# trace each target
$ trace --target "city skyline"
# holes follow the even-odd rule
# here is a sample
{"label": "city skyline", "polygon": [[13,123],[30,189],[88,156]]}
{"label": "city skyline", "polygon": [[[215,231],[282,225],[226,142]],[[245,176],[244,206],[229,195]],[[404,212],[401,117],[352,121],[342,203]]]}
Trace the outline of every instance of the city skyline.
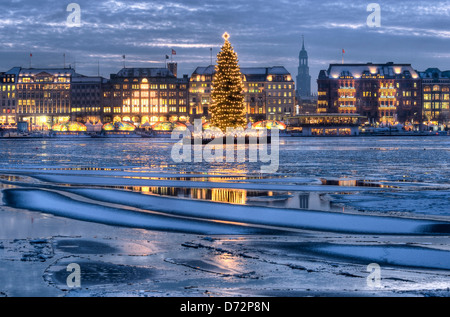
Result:
{"label": "city skyline", "polygon": [[162,67],[172,49],[176,51],[174,59],[178,64],[178,75],[191,74],[197,66],[208,66],[211,61],[211,48],[213,48],[213,63],[222,44],[221,34],[225,31],[230,33],[241,67],[257,67],[284,66],[293,76],[297,76],[298,56],[304,35],[308,54],[313,93],[317,92],[316,80],[320,71],[327,68],[330,63],[341,63],[343,48],[345,63],[411,63],[415,69],[422,71],[430,67],[448,70],[450,56],[446,49],[446,42],[450,37],[450,32],[444,28],[450,12],[450,5],[444,1],[425,5],[418,1],[378,1],[381,9],[381,26],[373,28],[366,25],[368,2],[350,4],[340,1],[324,1],[318,4],[311,1],[282,1],[275,7],[265,1],[235,2],[228,4],[213,1],[206,4],[199,1],[179,2],[142,1],[138,2],[107,0],[93,4],[86,1],[77,1],[81,9],[81,27],[67,27],[67,1],[56,6],[50,1],[41,1],[38,6],[29,0],[18,1],[0,5],[0,25],[3,47],[0,51],[0,70],[5,71],[15,66],[29,67],[30,56],[32,52],[32,67],[60,67],[72,65],[78,72],[88,75],[96,75],[100,65],[100,75],[106,78],[123,67],[123,54],[127,67]]}

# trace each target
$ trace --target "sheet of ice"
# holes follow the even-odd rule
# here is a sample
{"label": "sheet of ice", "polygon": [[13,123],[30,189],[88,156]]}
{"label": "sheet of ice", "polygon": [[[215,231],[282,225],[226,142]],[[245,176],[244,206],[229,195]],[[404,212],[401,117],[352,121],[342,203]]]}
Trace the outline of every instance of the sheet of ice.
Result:
{"label": "sheet of ice", "polygon": [[328,244],[314,244],[308,248],[314,252],[324,254],[329,256],[338,257],[361,261],[365,263],[374,262],[378,264],[396,265],[408,267],[416,267],[437,269],[450,270],[450,252],[446,251],[428,248],[407,246],[397,246],[393,245],[387,246],[369,245],[350,245]]}
{"label": "sheet of ice", "polygon": [[322,231],[376,234],[398,234],[402,235],[415,234],[419,235],[428,234],[450,234],[450,223],[432,221],[375,216],[344,214],[332,212],[326,212],[273,208],[226,204],[220,203],[161,197],[146,195],[124,191],[97,189],[68,189],[68,191],[96,200],[136,207],[149,210],[203,219],[213,219],[279,227],[306,229]]}
{"label": "sheet of ice", "polygon": [[[287,191],[313,191],[334,192],[343,190],[342,186],[304,185],[276,184],[272,183],[241,183],[211,182],[186,181],[168,180],[154,180],[146,179],[124,178],[102,177],[66,175],[49,175],[35,174],[32,176],[47,182],[61,184],[84,185],[134,186],[152,186],[175,187],[208,188],[232,188],[237,189],[260,190]],[[361,191],[361,187],[356,187],[346,186],[344,191]],[[363,190],[380,190],[379,188],[373,187],[368,187]]]}
{"label": "sheet of ice", "polygon": [[133,211],[91,204],[74,200],[57,193],[51,192],[45,190],[23,189],[8,189],[3,192],[3,199],[6,205],[16,208],[42,212],[64,217],[93,222],[103,223],[109,225],[158,230],[204,234],[244,234],[267,233],[270,231],[235,224],[227,224],[206,220],[208,219],[197,220],[175,217],[163,216],[156,214]]}
{"label": "sheet of ice", "polygon": [[12,168],[8,169],[2,168],[0,170],[0,174],[32,174],[61,175],[75,175],[96,176],[119,177],[166,178],[205,178],[207,177],[220,179],[223,178],[244,178],[248,175],[236,174],[227,174],[221,175],[205,173],[195,173],[157,172],[150,172],[128,169],[114,169],[102,168],[98,169],[92,168],[93,169],[85,168],[63,168],[63,167],[47,169],[31,168]]}

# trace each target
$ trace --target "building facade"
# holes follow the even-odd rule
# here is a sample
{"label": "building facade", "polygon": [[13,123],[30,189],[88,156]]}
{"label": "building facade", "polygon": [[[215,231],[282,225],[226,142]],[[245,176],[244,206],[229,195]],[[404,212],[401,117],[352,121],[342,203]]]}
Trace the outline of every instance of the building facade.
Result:
{"label": "building facade", "polygon": [[408,64],[395,64],[390,62],[385,64],[331,64],[328,69],[320,71],[318,81],[318,113],[357,113],[367,117],[369,122],[391,124],[398,122],[420,123],[422,119],[422,98],[421,79],[416,71]]}
{"label": "building facade", "polygon": [[443,72],[436,68],[429,68],[422,72],[418,72],[422,82],[422,88],[423,118],[424,122],[429,122],[438,125],[442,124],[446,126],[450,125],[450,110],[449,106],[450,98],[450,71]]}
{"label": "building facade", "polygon": [[106,87],[107,80],[101,77],[78,76],[71,79],[71,120],[85,123],[89,122],[93,124],[100,122],[102,122],[102,115],[103,111],[102,107],[103,91],[104,87]]}
{"label": "building facade", "polygon": [[16,97],[17,79],[19,76],[20,68],[16,67],[6,72],[0,73],[0,124],[7,125],[16,123]]}
{"label": "building facade", "polygon": [[[247,119],[253,122],[267,119],[278,120],[284,120],[287,116],[291,116],[295,110],[295,85],[291,75],[283,66],[276,66],[274,67],[265,67],[241,68],[242,78],[244,89],[244,99]],[[213,65],[205,67],[197,67],[190,77],[190,111],[193,118],[202,118],[209,121],[209,108],[212,102],[211,97],[212,85],[215,69]]]}
{"label": "building facade", "polygon": [[19,72],[16,87],[16,115],[18,121],[23,121],[28,122],[29,126],[34,128],[43,130],[51,128],[52,125],[59,122],[69,121],[71,117],[71,85],[73,78],[80,76],[72,68],[54,69],[27,69],[21,68]]}
{"label": "building facade", "polygon": [[189,91],[188,87],[189,83],[188,77],[178,78],[173,75],[167,68],[124,68],[116,74],[111,74],[109,82],[104,86],[103,91],[102,118],[103,122],[124,121],[128,121],[141,124],[150,123],[154,123],[160,121],[189,121],[188,105]]}

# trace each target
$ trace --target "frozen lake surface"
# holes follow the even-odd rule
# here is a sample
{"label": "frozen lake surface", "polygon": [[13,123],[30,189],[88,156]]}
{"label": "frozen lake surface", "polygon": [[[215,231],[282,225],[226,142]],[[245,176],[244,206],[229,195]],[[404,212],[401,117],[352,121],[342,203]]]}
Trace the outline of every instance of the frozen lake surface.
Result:
{"label": "frozen lake surface", "polygon": [[[180,280],[181,271],[190,271],[188,289],[175,283],[159,283],[156,290],[142,293],[151,296],[166,291],[171,295],[195,296],[203,286],[189,284],[190,278],[199,278],[218,295],[258,295],[279,296],[375,294],[446,295],[450,282],[448,261],[450,252],[450,137],[281,138],[278,172],[271,174],[260,174],[261,162],[223,163],[176,163],[170,158],[174,141],[161,139],[0,140],[0,262],[5,264],[0,271],[0,294],[18,296],[44,290],[48,294],[116,296],[142,294],[126,284],[144,286],[148,281],[165,280],[163,272],[170,272],[168,279]],[[88,289],[69,290],[63,285],[68,250],[75,251],[79,239],[86,246],[95,245],[97,229],[110,252],[72,252],[71,257],[87,267]],[[363,264],[377,263],[389,271],[383,290],[368,289],[365,278],[368,274]],[[6,267],[19,275],[27,264],[33,266],[36,282],[26,290],[10,282]],[[155,248],[151,241],[157,243],[163,258],[137,261],[134,253],[124,246],[138,244],[150,249]],[[120,287],[112,289],[99,282],[102,274],[117,276],[118,271],[122,276],[109,283]],[[300,277],[302,286],[282,281]],[[278,277],[272,266],[287,268]],[[126,256],[118,262],[116,252]],[[326,281],[330,278],[336,283],[332,287]],[[222,254],[219,260],[214,257],[217,252]],[[146,258],[153,252],[142,252]],[[42,244],[31,242],[46,239]],[[15,262],[21,269],[12,269]],[[70,224],[70,230],[62,232]]]}

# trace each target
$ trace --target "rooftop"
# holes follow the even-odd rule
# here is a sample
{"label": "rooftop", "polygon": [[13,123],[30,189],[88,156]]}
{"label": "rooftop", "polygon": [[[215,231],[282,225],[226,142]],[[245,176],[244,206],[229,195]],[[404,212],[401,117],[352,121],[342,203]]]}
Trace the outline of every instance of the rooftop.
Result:
{"label": "rooftop", "polygon": [[36,76],[36,75],[45,73],[50,75],[57,76],[65,75],[66,76],[83,76],[77,73],[76,73],[74,69],[70,68],[23,68],[17,67],[19,70],[19,74],[25,76]]}
{"label": "rooftop", "polygon": [[117,73],[116,77],[133,77],[137,78],[146,77],[171,77],[176,78],[173,74],[169,69],[165,68],[123,68]]}
{"label": "rooftop", "polygon": [[[242,74],[246,76],[248,79],[252,77],[257,77],[264,81],[267,75],[291,75],[284,66],[274,66],[272,67],[244,67],[240,68]],[[200,75],[213,75],[215,72],[215,65],[210,65],[206,67],[197,67],[191,76]]]}
{"label": "rooftop", "polygon": [[450,71],[441,71],[437,68],[429,68],[422,72],[418,71],[419,76],[423,79],[450,79]]}
{"label": "rooftop", "polygon": [[342,76],[351,76],[355,78],[360,78],[363,74],[376,76],[378,75],[382,76],[386,78],[399,78],[397,77],[417,78],[419,77],[418,73],[412,68],[411,64],[395,64],[392,62],[388,62],[390,63],[380,64],[367,63],[363,64],[330,64],[330,65],[327,71],[321,71],[320,76],[327,77],[338,78]]}

